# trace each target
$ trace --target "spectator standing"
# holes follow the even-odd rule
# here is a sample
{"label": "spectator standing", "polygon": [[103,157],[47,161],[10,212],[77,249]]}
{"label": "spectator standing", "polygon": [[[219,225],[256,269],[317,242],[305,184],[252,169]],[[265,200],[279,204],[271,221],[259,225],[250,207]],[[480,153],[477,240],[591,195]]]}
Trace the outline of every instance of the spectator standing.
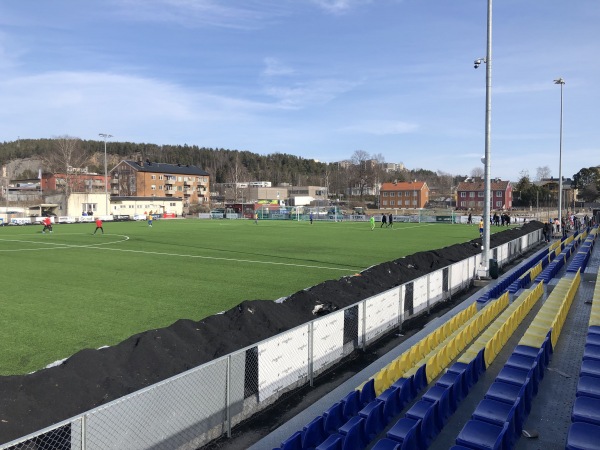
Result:
{"label": "spectator standing", "polygon": [[387,217],[385,213],[383,214],[382,215],[382,216],[380,228],[381,228],[385,225],[387,228]]}

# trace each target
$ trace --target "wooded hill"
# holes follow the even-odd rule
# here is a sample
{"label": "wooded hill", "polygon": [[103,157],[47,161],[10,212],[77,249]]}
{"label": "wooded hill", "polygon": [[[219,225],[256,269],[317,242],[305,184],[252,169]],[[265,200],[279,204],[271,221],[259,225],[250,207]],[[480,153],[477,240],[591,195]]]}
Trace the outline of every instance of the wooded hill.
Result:
{"label": "wooded hill", "polygon": [[[283,183],[294,185],[311,185],[326,186],[331,194],[344,192],[351,187],[361,189],[381,182],[417,180],[427,182],[430,187],[437,187],[449,193],[451,186],[464,177],[424,169],[406,170],[389,173],[384,171],[380,164],[371,164],[372,160],[384,162],[380,155],[371,155],[358,149],[348,159],[353,163],[346,168],[336,163],[323,163],[283,153],[265,155],[244,151],[183,145],[161,145],[113,141],[108,140],[106,150],[109,170],[122,159],[147,160],[175,164],[188,164],[198,166],[211,174],[211,183],[254,181],[271,181],[274,186]],[[21,139],[17,141],[0,143],[0,164],[4,165],[16,159],[37,158],[43,161],[43,171],[64,171],[67,165],[78,167],[87,167],[91,172],[104,173],[104,140],[82,140],[65,136],[53,139]],[[30,170],[26,173],[10,174],[14,178],[36,177],[37,173]],[[71,162],[65,157],[61,158],[62,166],[56,164],[57,154],[68,154]],[[77,158],[72,157],[74,153],[78,154]]]}

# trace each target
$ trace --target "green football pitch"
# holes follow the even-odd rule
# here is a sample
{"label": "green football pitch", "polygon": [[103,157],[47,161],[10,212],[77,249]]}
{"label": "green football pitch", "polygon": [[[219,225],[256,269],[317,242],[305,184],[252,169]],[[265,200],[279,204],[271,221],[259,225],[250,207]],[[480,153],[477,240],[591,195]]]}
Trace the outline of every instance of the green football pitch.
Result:
{"label": "green football pitch", "polygon": [[54,233],[41,234],[42,226],[0,226],[0,375],[29,373],[83,349],[115,344],[136,333],[169,325],[181,318],[196,320],[227,310],[244,300],[275,300],[324,281],[354,274],[370,266],[424,250],[439,248],[479,237],[476,226],[442,224],[396,223],[393,229],[376,227],[372,232],[368,223],[344,222],[340,223],[281,221],[241,221],[195,220],[158,220],[150,227],[144,222],[104,222],[105,235],[94,234],[95,224],[54,225]]}

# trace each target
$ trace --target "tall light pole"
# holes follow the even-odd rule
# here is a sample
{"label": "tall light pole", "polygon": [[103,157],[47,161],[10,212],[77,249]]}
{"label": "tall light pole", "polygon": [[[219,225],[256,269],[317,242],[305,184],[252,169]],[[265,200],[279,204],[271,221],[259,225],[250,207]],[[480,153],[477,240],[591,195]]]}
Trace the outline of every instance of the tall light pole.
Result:
{"label": "tall light pole", "polygon": [[104,161],[105,183],[105,210],[107,215],[109,214],[108,203],[108,188],[107,165],[107,139],[113,137],[112,135],[104,133],[101,133],[98,135],[104,139]]}
{"label": "tall light pole", "polygon": [[491,142],[491,91],[492,69],[492,0],[488,0],[487,5],[487,46],[486,57],[475,60],[474,67],[477,69],[481,63],[486,63],[486,102],[485,125],[485,155],[482,161],[485,167],[484,172],[484,209],[483,213],[484,227],[484,234],[482,244],[482,271],[486,277],[489,273],[490,226],[491,192],[491,178],[490,174],[491,168],[490,152]]}
{"label": "tall light pole", "polygon": [[563,130],[563,87],[566,81],[562,78],[557,78],[559,79],[554,80],[554,84],[560,85],[560,127],[559,150],[559,178],[558,213],[558,218],[561,234],[563,233],[562,212],[562,152]]}

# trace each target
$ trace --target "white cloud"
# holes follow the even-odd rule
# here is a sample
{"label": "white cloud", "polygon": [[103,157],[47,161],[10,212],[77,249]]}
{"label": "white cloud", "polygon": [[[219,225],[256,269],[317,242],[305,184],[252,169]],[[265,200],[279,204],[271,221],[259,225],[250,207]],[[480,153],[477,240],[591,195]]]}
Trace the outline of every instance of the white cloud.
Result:
{"label": "white cloud", "polygon": [[353,89],[359,83],[346,80],[330,79],[322,79],[300,82],[290,86],[278,85],[270,85],[265,87],[265,92],[270,96],[275,98],[279,106],[284,108],[297,109],[303,108],[312,105],[321,105],[329,102],[335,98]]}
{"label": "white cloud", "polygon": [[329,12],[336,14],[344,13],[358,6],[371,3],[373,2],[370,0],[313,0],[311,1],[321,8]]}
{"label": "white cloud", "polygon": [[270,57],[264,58],[265,68],[262,73],[262,75],[269,77],[287,75],[292,75],[295,71],[291,67],[287,66],[276,58]]}

